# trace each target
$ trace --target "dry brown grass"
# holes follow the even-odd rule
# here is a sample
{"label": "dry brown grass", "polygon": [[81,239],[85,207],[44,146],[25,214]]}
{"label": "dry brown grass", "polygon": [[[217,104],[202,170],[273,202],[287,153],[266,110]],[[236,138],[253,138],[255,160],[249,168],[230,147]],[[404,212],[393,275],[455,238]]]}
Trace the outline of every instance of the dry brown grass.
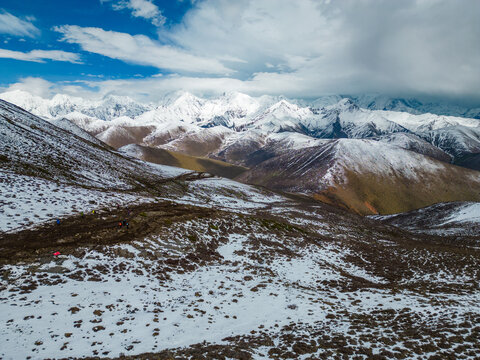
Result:
{"label": "dry brown grass", "polygon": [[480,201],[480,182],[468,179],[472,175],[472,171],[454,166],[450,166],[448,172],[437,174],[418,174],[418,181],[410,181],[399,176],[380,177],[375,174],[359,174],[345,169],[345,176],[347,184],[328,188],[317,195],[317,199],[341,206],[362,215],[381,214],[390,214],[404,212],[441,202],[460,201]]}
{"label": "dry brown grass", "polygon": [[226,163],[222,161],[187,155],[181,153],[158,148],[154,148],[137,145],[142,152],[141,159],[150,162],[158,164],[179,167],[196,171],[207,172],[219,176],[229,178],[234,178],[239,175],[248,170],[247,168]]}

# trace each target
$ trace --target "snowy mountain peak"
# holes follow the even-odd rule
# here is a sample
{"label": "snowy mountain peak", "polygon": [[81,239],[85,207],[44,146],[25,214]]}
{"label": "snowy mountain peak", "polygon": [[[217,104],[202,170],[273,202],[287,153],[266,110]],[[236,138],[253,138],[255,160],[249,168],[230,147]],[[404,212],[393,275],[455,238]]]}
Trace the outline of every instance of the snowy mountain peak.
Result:
{"label": "snowy mountain peak", "polygon": [[129,105],[136,104],[140,104],[129,96],[122,96],[110,94],[104,96],[102,100],[103,100],[104,103],[111,103]]}
{"label": "snowy mountain peak", "polygon": [[223,93],[221,97],[219,97],[225,101],[231,102],[240,101],[251,101],[253,98],[250,96],[246,94],[236,91],[229,91],[231,92],[227,92]]}
{"label": "snowy mountain peak", "polygon": [[46,101],[46,100],[40,97],[23,90],[13,90],[0,94],[0,99],[13,103],[27,110],[27,112],[29,107],[38,106]]}
{"label": "snowy mountain peak", "polygon": [[183,106],[189,106],[189,104],[193,104],[201,102],[201,99],[187,91],[174,91],[163,96],[163,97],[159,103],[159,106],[164,108],[167,107],[178,106],[176,107]]}
{"label": "snowy mountain peak", "polygon": [[280,100],[280,101],[271,106],[266,112],[267,113],[274,114],[275,116],[282,117],[295,116],[301,109],[298,105],[294,104],[291,103],[286,100]]}
{"label": "snowy mountain peak", "polygon": [[331,108],[333,108],[337,109],[341,111],[346,111],[351,112],[355,111],[359,109],[359,106],[352,101],[351,99],[347,98],[343,98],[336,104],[331,106]]}
{"label": "snowy mountain peak", "polygon": [[59,104],[68,104],[79,103],[83,101],[81,98],[74,98],[68,95],[64,94],[56,94],[50,101],[52,105]]}
{"label": "snowy mountain peak", "polygon": [[200,104],[204,101],[198,97],[188,92],[183,92],[174,102],[175,105],[180,106],[178,105],[191,104]]}

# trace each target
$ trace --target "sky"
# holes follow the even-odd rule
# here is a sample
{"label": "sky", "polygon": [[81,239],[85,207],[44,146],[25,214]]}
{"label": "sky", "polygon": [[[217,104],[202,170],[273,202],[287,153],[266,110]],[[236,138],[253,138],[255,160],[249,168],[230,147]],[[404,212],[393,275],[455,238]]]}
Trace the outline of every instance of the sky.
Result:
{"label": "sky", "polygon": [[52,97],[56,92],[95,99],[110,94],[127,95],[140,100],[154,101],[168,92],[183,90],[202,96],[218,95],[224,92],[238,91],[255,96],[267,94],[309,99],[331,94],[383,94],[392,96],[429,97],[462,101],[480,104],[480,0],[472,0],[160,0],[1,0],[0,5],[0,91],[23,89],[43,97]]}

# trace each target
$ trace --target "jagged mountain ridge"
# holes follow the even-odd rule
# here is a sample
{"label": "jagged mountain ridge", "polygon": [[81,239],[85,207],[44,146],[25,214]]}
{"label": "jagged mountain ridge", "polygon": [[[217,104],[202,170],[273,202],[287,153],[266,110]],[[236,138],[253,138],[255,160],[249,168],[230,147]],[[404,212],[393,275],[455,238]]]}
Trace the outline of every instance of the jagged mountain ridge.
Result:
{"label": "jagged mountain ridge", "polygon": [[[14,103],[39,116],[52,117],[64,115],[77,110],[93,117],[94,108],[101,108],[104,104],[110,106],[110,112],[97,111],[97,118],[104,120],[123,115],[132,116],[137,116],[158,106],[169,106],[176,102],[178,98],[185,94],[198,100],[204,100],[182,91],[177,91],[166,94],[157,104],[145,104],[124,96],[107,95],[103,100],[85,100],[79,97],[62,94],[58,94],[51,99],[45,99],[31,94],[23,90],[14,90],[0,94],[1,99]],[[313,100],[299,100],[289,99],[288,101],[306,107],[321,108],[333,105],[346,98],[352,101],[361,108],[373,110],[382,110],[411,113],[417,115],[427,113],[450,116],[480,119],[480,108],[438,102],[410,97],[395,97],[378,94],[364,94],[360,95],[339,94],[335,95],[325,95]],[[258,99],[272,103],[287,98],[280,96],[263,96]],[[226,93],[222,98],[233,100],[239,93]],[[221,106],[223,100],[213,99],[212,107]],[[117,111],[128,106],[130,115]],[[247,98],[251,98],[246,95],[239,94]],[[245,103],[239,104],[243,108]]]}
{"label": "jagged mountain ridge", "polygon": [[[450,132],[458,128],[467,127],[475,131],[479,124],[478,120],[428,114],[414,115],[404,112],[363,110],[350,99],[331,97],[327,100],[338,100],[335,104],[318,108],[267,96],[255,98],[239,93],[230,93],[216,99],[206,100],[185,92],[173,94],[165,98],[157,107],[137,105],[131,110],[127,109],[134,100],[112,97],[86,105],[88,101],[58,95],[51,100],[42,103],[41,98],[33,97],[29,101],[27,93],[13,92],[0,95],[16,102],[44,117],[65,117],[93,135],[116,148],[133,143],[146,146],[160,147],[193,155],[209,156],[241,165],[248,163],[244,159],[222,158],[221,153],[228,153],[228,149],[242,147],[256,151],[266,144],[271,134],[285,132],[302,134],[314,138],[368,138],[403,132],[410,132],[427,141],[454,158],[463,159],[462,166],[470,167],[466,159],[477,153],[476,145],[458,149],[451,146],[452,142],[437,142],[431,132],[441,133],[448,128]],[[464,131],[459,130],[455,135],[455,143],[471,142]],[[83,102],[83,107],[68,105]],[[111,103],[115,100],[121,100],[121,105]],[[64,106],[57,105],[63,98]],[[124,114],[117,117],[113,114]],[[115,111],[117,107],[123,111]],[[325,106],[329,101],[323,101]],[[61,108],[63,112],[56,111]]]}
{"label": "jagged mountain ridge", "polygon": [[[263,139],[271,133],[293,132],[316,138],[366,138],[402,132],[412,132],[455,158],[463,159],[462,164],[468,167],[464,160],[477,153],[480,146],[477,138],[473,139],[463,128],[468,128],[472,131],[478,131],[479,120],[429,114],[413,115],[407,112],[363,110],[351,99],[332,96],[320,99],[309,106],[302,106],[301,102],[266,96],[255,98],[239,93],[230,93],[215,99],[206,100],[185,92],[174,93],[166,97],[156,106],[140,104],[128,98],[109,96],[102,100],[92,101],[59,94],[48,100],[19,90],[1,94],[0,97],[12,102],[42,117],[52,119],[65,117],[93,135],[117,148],[132,143],[149,146],[166,146],[171,150],[181,150],[193,155],[184,143],[195,143],[195,153],[201,145],[202,133],[209,134],[208,128],[220,128],[232,130],[229,141],[224,141],[226,130],[220,131],[222,139],[216,138],[215,142],[220,143],[220,149],[207,149],[203,154],[217,156],[222,147],[230,146],[235,139],[234,132],[245,133],[249,131],[258,132]],[[438,141],[445,131],[449,132],[450,141]],[[355,100],[365,103],[366,96]],[[458,147],[457,144],[467,142],[468,146]]]}
{"label": "jagged mountain ridge", "polygon": [[34,114],[43,118],[48,119],[63,117],[72,113],[77,113],[103,120],[111,120],[121,116],[136,117],[153,108],[153,105],[140,103],[126,96],[119,96],[109,95],[100,100],[89,100],[62,94],[57,94],[50,99],[45,99],[22,90],[14,90],[0,94],[0,99],[14,104]]}

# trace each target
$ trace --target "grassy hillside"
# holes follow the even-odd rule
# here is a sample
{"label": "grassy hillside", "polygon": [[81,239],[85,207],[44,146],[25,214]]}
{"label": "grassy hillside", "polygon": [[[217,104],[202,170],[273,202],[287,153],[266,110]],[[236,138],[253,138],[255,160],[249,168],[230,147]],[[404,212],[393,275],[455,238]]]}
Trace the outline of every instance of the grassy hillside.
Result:
{"label": "grassy hillside", "polygon": [[329,203],[340,206],[362,215],[379,214],[391,214],[409,211],[441,202],[460,201],[480,201],[480,182],[471,180],[472,171],[454,166],[448,166],[449,171],[437,174],[423,174],[422,181],[414,182],[398,176],[387,177],[380,177],[374,173],[360,174],[345,169],[346,185],[338,184],[312,195],[317,199]]}
{"label": "grassy hillside", "polygon": [[323,146],[293,151],[266,161],[260,164],[238,177],[238,180],[253,184],[262,185],[276,190],[307,194],[319,200],[345,208],[361,215],[398,213],[413,210],[440,202],[459,201],[480,201],[480,172],[445,163],[426,156],[378,142],[359,140],[331,141]]}
{"label": "grassy hillside", "polygon": [[154,148],[132,144],[121,149],[138,158],[148,162],[164,165],[179,167],[196,171],[207,172],[219,176],[227,178],[235,178],[248,170],[247,168],[230,164],[220,161],[206,158],[191,156],[180,153],[159,148]]}

